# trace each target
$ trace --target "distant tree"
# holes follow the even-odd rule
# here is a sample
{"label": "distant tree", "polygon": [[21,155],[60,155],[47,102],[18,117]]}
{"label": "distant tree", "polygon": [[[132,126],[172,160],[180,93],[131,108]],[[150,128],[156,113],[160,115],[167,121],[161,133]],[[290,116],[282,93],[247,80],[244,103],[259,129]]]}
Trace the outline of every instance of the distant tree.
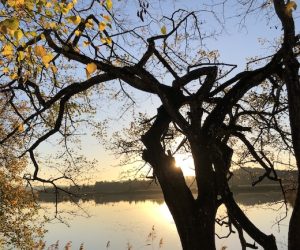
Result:
{"label": "distant tree", "polygon": [[[266,10],[269,15],[276,13],[283,25],[283,41],[267,58],[251,60],[247,69],[232,77],[231,74],[236,65],[219,62],[217,51],[207,51],[201,44],[216,33],[210,33],[205,22],[201,21],[204,14],[208,14],[221,24],[212,5],[200,11],[176,10],[168,16],[158,18],[150,11],[152,2],[140,0],[135,22],[122,11],[126,2],[104,1],[44,1],[2,1],[3,13],[0,25],[0,37],[3,59],[1,63],[2,75],[1,92],[8,100],[4,108],[13,110],[12,115],[15,122],[1,138],[1,145],[6,145],[11,140],[23,140],[24,148],[22,155],[28,154],[34,167],[33,173],[26,174],[25,179],[30,182],[35,181],[53,185],[58,190],[57,182],[63,179],[73,181],[80,171],[78,163],[82,158],[76,158],[69,145],[80,128],[81,122],[92,123],[88,116],[94,113],[93,105],[100,105],[100,100],[107,97],[116,102],[127,100],[134,102],[134,95],[129,94],[128,87],[156,96],[160,102],[156,115],[152,118],[142,115],[132,122],[125,139],[119,136],[112,146],[118,152],[132,157],[142,151],[141,158],[151,166],[153,178],[159,181],[166,202],[174,219],[181,241],[183,249],[215,249],[215,219],[218,207],[224,203],[227,209],[230,234],[233,225],[239,233],[242,249],[257,247],[245,241],[243,230],[266,250],[277,249],[275,238],[260,231],[249,219],[235,201],[229,186],[230,169],[235,165],[259,164],[266,172],[252,184],[256,185],[265,178],[277,181],[283,188],[275,170],[278,153],[285,156],[294,152],[299,167],[299,97],[298,61],[299,43],[295,31],[292,13],[296,6],[296,2],[283,0],[265,1],[259,4],[255,1],[241,1],[245,17],[253,12]],[[59,143],[66,148],[60,160],[65,159],[60,177],[41,177],[40,162],[36,155],[39,146],[56,135],[61,137]],[[197,198],[193,196],[180,168],[175,167],[175,155],[179,152],[187,152],[193,157],[196,183],[198,188]],[[298,249],[299,215],[299,198],[297,198],[291,224],[289,238],[289,249]],[[291,122],[292,135],[287,125],[289,117]],[[19,109],[21,103],[25,103],[26,109]],[[279,164],[287,164],[284,157]],[[225,0],[220,6],[227,5]]]}

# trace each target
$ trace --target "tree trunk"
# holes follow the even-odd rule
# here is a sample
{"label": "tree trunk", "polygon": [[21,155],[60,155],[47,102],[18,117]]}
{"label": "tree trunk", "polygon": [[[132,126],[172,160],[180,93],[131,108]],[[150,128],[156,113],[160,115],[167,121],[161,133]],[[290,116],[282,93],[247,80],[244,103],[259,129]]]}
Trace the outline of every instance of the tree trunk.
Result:
{"label": "tree trunk", "polygon": [[215,250],[215,210],[212,208],[206,207],[208,208],[202,207],[197,209],[195,205],[190,211],[183,210],[182,208],[186,205],[178,203],[174,206],[174,201],[176,201],[176,197],[172,197],[164,192],[165,199],[168,206],[175,222],[177,229],[181,242],[183,250]]}
{"label": "tree trunk", "polygon": [[[288,244],[288,250],[300,250],[300,237],[299,239],[300,232],[300,190],[299,186],[300,180],[300,97],[300,86],[299,79],[297,74],[297,78],[295,77],[289,81],[286,81],[288,92],[289,102],[289,106],[290,122],[293,142],[293,146],[295,154],[298,171],[298,185],[295,203],[290,221],[289,227]],[[298,71],[299,67],[297,63],[290,71],[290,72],[294,71]],[[293,74],[296,76],[296,73]]]}
{"label": "tree trunk", "polygon": [[157,155],[157,148],[149,147],[144,152],[143,158],[151,164],[162,189],[165,201],[172,215],[177,228],[178,234],[179,234],[183,250],[215,250],[215,222],[216,208],[214,207],[212,202],[204,202],[200,204],[199,201],[194,199],[190,190],[187,186],[182,172],[180,168],[176,168],[175,166],[173,157],[166,155]]}
{"label": "tree trunk", "polygon": [[290,221],[289,227],[288,244],[288,249],[291,250],[299,250],[300,248],[300,243],[299,239],[300,231],[300,188],[299,182],[300,184],[300,175],[298,175],[298,186],[295,203]]}
{"label": "tree trunk", "polygon": [[190,216],[190,221],[185,229],[187,229],[183,234],[178,230],[180,237],[182,245],[183,250],[216,250],[215,243],[215,214],[211,212],[206,211],[202,211],[197,215]]}
{"label": "tree trunk", "polygon": [[288,97],[289,114],[292,140],[298,171],[298,186],[295,204],[290,221],[288,240],[288,250],[300,250],[300,196],[299,186],[300,176],[300,106],[300,93],[299,70],[299,63],[296,56],[294,53],[294,49],[299,41],[299,36],[296,36],[295,31],[295,26],[293,16],[292,14],[287,13],[285,1],[281,0],[274,0],[274,4],[276,12],[282,24],[284,32],[283,49],[284,47],[283,67],[282,68],[283,74],[282,78],[286,84],[287,87]]}
{"label": "tree trunk", "polygon": [[180,168],[176,168],[170,156],[164,156],[168,158],[161,162],[160,168],[156,172],[156,176],[161,186],[164,196],[165,201],[173,217],[181,242],[183,250],[215,250],[215,209],[205,202],[202,206],[197,205],[197,201],[194,199],[190,190],[186,185],[183,174]]}
{"label": "tree trunk", "polygon": [[300,237],[299,239],[300,232],[300,192],[299,188],[300,174],[300,85],[298,73],[299,67],[299,62],[293,57],[291,56],[286,59],[285,78],[288,94],[289,111],[292,139],[293,145],[298,171],[298,185],[295,203],[290,221],[289,229],[288,242],[288,250],[300,250]]}
{"label": "tree trunk", "polygon": [[181,169],[176,167],[174,158],[170,155],[167,155],[161,143],[161,136],[168,127],[171,119],[163,107],[158,109],[158,114],[156,119],[149,131],[141,138],[146,148],[143,152],[143,159],[152,166],[154,175],[158,180],[162,189],[165,201],[174,219],[181,242],[183,250],[215,250],[215,216],[216,212],[215,201],[211,199],[202,200],[194,198],[186,183]]}

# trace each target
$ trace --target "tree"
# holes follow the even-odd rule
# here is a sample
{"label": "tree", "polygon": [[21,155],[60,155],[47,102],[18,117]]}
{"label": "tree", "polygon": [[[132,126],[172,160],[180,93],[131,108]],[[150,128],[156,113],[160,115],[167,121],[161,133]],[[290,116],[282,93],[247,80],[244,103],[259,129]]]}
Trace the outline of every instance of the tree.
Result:
{"label": "tree", "polygon": [[282,78],[287,87],[291,132],[293,143],[294,152],[297,164],[298,172],[298,187],[295,205],[290,223],[289,232],[289,250],[299,249],[300,245],[300,242],[297,238],[300,232],[300,226],[298,222],[300,218],[300,189],[299,185],[300,181],[300,129],[300,114],[299,109],[300,105],[299,96],[300,92],[299,71],[299,63],[295,55],[294,48],[297,43],[299,48],[299,35],[296,36],[295,31],[295,25],[291,13],[286,11],[286,6],[293,8],[297,8],[295,2],[289,2],[285,5],[284,1],[274,1],[275,10],[282,24],[284,32],[283,49],[285,55],[283,59],[284,62]]}
{"label": "tree", "polygon": [[[0,159],[1,163],[0,174],[0,244],[1,248],[13,247],[17,247],[20,249],[32,249],[39,240],[44,235],[43,220],[38,219],[38,204],[34,201],[32,193],[26,188],[26,183],[22,176],[22,172],[25,170],[27,163],[26,159],[19,159],[17,156],[17,152],[20,147],[22,147],[22,142],[19,140],[16,141],[8,140],[9,145],[1,145],[0,150]],[[8,132],[6,131],[12,124],[16,125],[15,121],[11,118],[10,114],[11,110],[4,108],[8,100],[1,94],[1,110],[0,115],[1,119],[0,126],[0,134],[4,135]],[[22,109],[22,107],[17,108]]]}
{"label": "tree", "polygon": [[[8,105],[14,112],[13,116],[18,125],[11,127],[9,132],[1,137],[2,145],[15,138],[23,138],[25,147],[22,155],[29,154],[34,167],[33,174],[27,174],[25,178],[28,182],[36,181],[51,184],[58,190],[57,181],[64,178],[72,181],[72,170],[68,169],[59,177],[41,177],[39,161],[36,156],[36,151],[41,144],[56,134],[61,136],[70,165],[75,166],[68,144],[86,113],[91,112],[91,100],[95,95],[99,98],[106,95],[105,86],[118,86],[125,97],[133,100],[126,90],[128,85],[139,91],[157,96],[161,103],[154,118],[142,119],[142,127],[137,128],[143,133],[140,140],[143,144],[142,157],[152,168],[153,177],[159,181],[167,204],[172,214],[184,249],[215,249],[215,219],[218,207],[224,203],[228,212],[228,223],[237,229],[243,249],[256,246],[246,242],[243,236],[243,230],[265,249],[277,249],[275,238],[260,231],[246,216],[235,201],[229,186],[230,170],[236,160],[237,165],[246,164],[244,160],[254,161],[265,169],[265,173],[253,185],[267,178],[278,182],[283,188],[274,166],[271,147],[279,150],[284,144],[284,153],[290,153],[292,146],[299,166],[298,128],[299,120],[297,92],[298,74],[298,38],[295,34],[292,12],[297,6],[293,1],[274,0],[275,12],[283,23],[284,33],[283,42],[270,57],[254,60],[264,65],[250,68],[233,76],[229,75],[236,66],[219,62],[215,51],[204,51],[201,43],[214,34],[205,32],[205,26],[200,20],[200,15],[207,13],[215,14],[214,10],[190,11],[180,9],[159,20],[149,12],[150,7],[148,1],[139,1],[140,5],[137,15],[140,20],[140,26],[131,23],[110,0],[81,2],[76,5],[76,1],[20,1],[3,2],[4,16],[0,24],[3,61],[1,62],[3,82],[0,91],[9,97]],[[197,198],[193,197],[180,168],[176,168],[174,155],[181,150],[188,150],[193,157],[198,191]],[[296,238],[298,230],[299,198],[297,199],[292,219],[289,239],[290,249],[296,249],[299,243]],[[137,153],[140,148],[138,141],[126,139],[118,141],[116,149],[124,153]],[[254,1],[243,1],[244,5],[249,7],[245,13],[264,8],[273,13],[272,5],[268,0],[257,7]],[[285,121],[280,121],[279,116],[288,117],[287,108],[289,108],[292,133],[292,142]],[[86,77],[75,73],[81,70],[84,64]],[[20,110],[18,105],[26,102],[26,109]],[[155,31],[153,23],[161,28]],[[286,89],[288,93],[288,101],[285,94]],[[149,17],[149,23],[143,23]]]}

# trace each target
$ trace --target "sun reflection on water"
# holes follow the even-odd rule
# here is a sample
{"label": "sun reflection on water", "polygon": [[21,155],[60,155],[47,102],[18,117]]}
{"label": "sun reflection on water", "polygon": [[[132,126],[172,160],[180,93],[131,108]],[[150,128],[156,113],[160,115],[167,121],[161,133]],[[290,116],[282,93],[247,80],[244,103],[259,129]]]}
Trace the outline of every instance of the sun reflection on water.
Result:
{"label": "sun reflection on water", "polygon": [[160,205],[159,208],[160,215],[168,222],[172,224],[174,224],[174,221],[172,216],[170,212],[168,207],[167,207],[166,203],[164,203]]}

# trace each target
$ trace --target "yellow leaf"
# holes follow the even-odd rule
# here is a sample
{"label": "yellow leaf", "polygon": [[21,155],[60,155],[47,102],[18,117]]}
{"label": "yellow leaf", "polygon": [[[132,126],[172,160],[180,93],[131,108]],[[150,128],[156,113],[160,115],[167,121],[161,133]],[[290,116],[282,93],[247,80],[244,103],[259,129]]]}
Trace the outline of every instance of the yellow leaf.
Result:
{"label": "yellow leaf", "polygon": [[13,0],[7,0],[7,4],[11,7],[14,7],[15,5],[15,1]]}
{"label": "yellow leaf", "polygon": [[48,55],[44,55],[42,58],[42,61],[46,68],[50,67],[49,66],[50,61],[52,60],[54,56],[51,54],[47,54]]}
{"label": "yellow leaf", "polygon": [[64,15],[68,14],[68,13],[74,6],[75,5],[71,2],[66,5],[63,4],[62,10],[61,10],[63,14],[66,14]]}
{"label": "yellow leaf", "polygon": [[81,32],[80,30],[76,30],[75,33],[76,36],[80,36]]}
{"label": "yellow leaf", "polygon": [[102,16],[105,20],[109,22],[111,20],[109,16],[107,15],[102,15]]}
{"label": "yellow leaf", "polygon": [[24,125],[23,124],[19,124],[17,128],[18,132],[23,132],[24,130]]}
{"label": "yellow leaf", "polygon": [[47,2],[47,4],[45,6],[48,8],[52,7],[52,3],[51,2]]}
{"label": "yellow leaf", "polygon": [[61,36],[63,33],[67,33],[69,31],[67,27],[66,27],[59,31]]}
{"label": "yellow leaf", "polygon": [[13,18],[9,19],[6,19],[0,22],[0,31],[5,34],[9,33],[10,35],[14,33],[14,31],[18,29],[19,27],[19,21],[17,19]]}
{"label": "yellow leaf", "polygon": [[87,64],[86,68],[86,72],[87,78],[90,78],[90,75],[93,73],[97,70],[97,65],[94,63],[90,63],[88,64]]}
{"label": "yellow leaf", "polygon": [[19,62],[23,60],[25,57],[25,53],[23,51],[19,51],[18,54],[18,60]]}
{"label": "yellow leaf", "polygon": [[29,46],[24,50],[29,54],[33,53],[32,52],[32,48],[33,47]]}
{"label": "yellow leaf", "polygon": [[6,67],[2,69],[2,71],[5,75],[6,74],[9,72],[9,68]]}
{"label": "yellow leaf", "polygon": [[2,55],[6,57],[11,57],[14,53],[14,49],[12,45],[10,44],[6,44],[8,45],[4,45],[2,52]]}
{"label": "yellow leaf", "polygon": [[[49,24],[48,22],[48,27],[47,28],[55,29],[57,27],[57,23],[55,22],[50,22]],[[42,35],[44,35],[43,33]]]}
{"label": "yellow leaf", "polygon": [[14,35],[14,31],[9,29],[7,29],[7,34],[12,38]]}
{"label": "yellow leaf", "polygon": [[31,11],[34,9],[35,5],[36,4],[32,1],[30,1],[26,0],[25,5],[28,10]]}
{"label": "yellow leaf", "polygon": [[18,78],[18,77],[17,73],[14,73],[9,76],[11,80],[14,80]]}
{"label": "yellow leaf", "polygon": [[161,28],[161,33],[164,35],[168,34],[167,33],[166,27],[164,24]]}
{"label": "yellow leaf", "polygon": [[86,27],[89,28],[93,28],[94,22],[93,24],[93,19],[88,19],[86,23],[85,24]]}
{"label": "yellow leaf", "polygon": [[67,20],[75,25],[78,25],[81,21],[81,17],[77,15],[78,16],[71,16],[67,18]]}
{"label": "yellow leaf", "polygon": [[113,5],[112,0],[106,0],[106,6],[108,10],[111,10]]}
{"label": "yellow leaf", "polygon": [[14,36],[18,42],[19,41],[21,40],[23,36],[23,32],[22,31],[18,29],[18,31],[17,29],[14,33]]}
{"label": "yellow leaf", "polygon": [[28,31],[30,32],[26,32],[25,34],[31,36],[32,37],[36,37],[37,35],[38,34],[34,31]]}
{"label": "yellow leaf", "polygon": [[112,43],[112,39],[109,37],[107,37],[106,40],[109,45],[113,44]]}
{"label": "yellow leaf", "polygon": [[75,5],[71,2],[67,4],[67,7],[70,11],[74,6]]}
{"label": "yellow leaf", "polygon": [[8,0],[7,3],[10,7],[20,7],[24,5],[25,0]]}
{"label": "yellow leaf", "polygon": [[45,12],[45,14],[46,16],[51,18],[52,16],[53,18],[53,13],[50,9],[46,9]]}
{"label": "yellow leaf", "polygon": [[87,23],[85,25],[86,28],[93,28],[93,24]]}
{"label": "yellow leaf", "polygon": [[99,31],[101,31],[105,30],[106,26],[106,23],[102,21],[99,23]]}
{"label": "yellow leaf", "polygon": [[83,41],[83,47],[88,47],[86,46],[90,45],[90,42],[88,41]]}
{"label": "yellow leaf", "polygon": [[0,24],[0,32],[6,34],[7,32],[7,28],[5,24],[5,21],[1,21]]}
{"label": "yellow leaf", "polygon": [[105,44],[105,43],[111,45],[112,43],[112,39],[109,37],[105,37],[107,38],[101,38],[101,42]]}
{"label": "yellow leaf", "polygon": [[297,9],[297,5],[295,1],[291,1],[287,3],[285,7],[285,13],[289,16],[293,15],[292,14],[292,11]]}
{"label": "yellow leaf", "polygon": [[19,27],[19,21],[17,19],[13,18],[11,19],[7,19],[7,28],[13,31],[17,30]]}
{"label": "yellow leaf", "polygon": [[46,55],[47,53],[44,47],[40,45],[37,45],[35,48],[35,52],[36,56],[42,57]]}
{"label": "yellow leaf", "polygon": [[18,123],[16,127],[18,131],[19,132],[21,133],[24,132],[24,124],[23,123],[19,123],[19,125]]}

